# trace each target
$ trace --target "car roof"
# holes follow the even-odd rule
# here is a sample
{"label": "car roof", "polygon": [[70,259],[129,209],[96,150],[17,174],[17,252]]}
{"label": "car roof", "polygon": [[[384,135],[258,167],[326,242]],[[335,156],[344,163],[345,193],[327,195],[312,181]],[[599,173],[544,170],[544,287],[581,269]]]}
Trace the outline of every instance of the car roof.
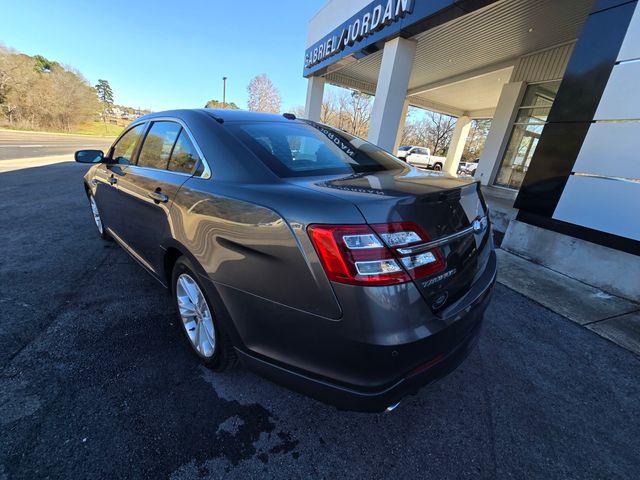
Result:
{"label": "car roof", "polygon": [[283,115],[279,114],[241,110],[217,109],[203,108],[201,109],[183,109],[155,112],[145,115],[136,120],[148,120],[160,117],[170,117],[187,118],[191,115],[204,113],[216,120],[225,122],[246,121],[258,121],[263,122],[267,121],[276,122],[288,121]]}
{"label": "car roof", "polygon": [[202,110],[214,116],[222,119],[225,121],[276,121],[280,122],[287,119],[281,114],[280,114],[242,110],[218,109],[211,109],[207,108]]}

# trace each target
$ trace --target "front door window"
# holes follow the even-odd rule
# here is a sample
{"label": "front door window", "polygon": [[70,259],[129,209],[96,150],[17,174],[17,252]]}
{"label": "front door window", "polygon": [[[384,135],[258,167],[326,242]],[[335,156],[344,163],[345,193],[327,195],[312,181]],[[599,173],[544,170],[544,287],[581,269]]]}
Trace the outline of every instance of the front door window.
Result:
{"label": "front door window", "polygon": [[560,81],[554,81],[529,85],[526,91],[514,125],[508,145],[495,181],[495,185],[515,189],[519,189],[529,166],[560,84]]}

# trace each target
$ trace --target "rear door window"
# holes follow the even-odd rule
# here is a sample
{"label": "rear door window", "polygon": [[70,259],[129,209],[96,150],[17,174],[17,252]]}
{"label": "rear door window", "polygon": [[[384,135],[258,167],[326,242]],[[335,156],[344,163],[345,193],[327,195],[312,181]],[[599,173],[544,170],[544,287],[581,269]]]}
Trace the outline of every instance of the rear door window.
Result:
{"label": "rear door window", "polygon": [[117,142],[113,148],[112,158],[117,163],[127,165],[132,163],[134,153],[137,145],[144,130],[145,124],[141,124],[134,127],[127,131]]}
{"label": "rear door window", "polygon": [[192,174],[199,162],[199,156],[197,153],[195,148],[184,129],[183,129],[178,138],[174,148],[168,165],[168,169],[175,172]]}
{"label": "rear door window", "polygon": [[181,129],[181,127],[178,123],[166,121],[159,121],[152,124],[150,129],[146,136],[139,155],[137,165],[143,167],[161,169],[166,169],[173,149]]}

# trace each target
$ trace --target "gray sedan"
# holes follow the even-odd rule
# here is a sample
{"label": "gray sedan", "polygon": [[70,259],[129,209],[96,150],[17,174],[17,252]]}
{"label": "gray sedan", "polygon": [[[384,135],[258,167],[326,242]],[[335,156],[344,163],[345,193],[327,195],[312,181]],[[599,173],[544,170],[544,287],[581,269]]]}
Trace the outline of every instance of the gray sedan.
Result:
{"label": "gray sedan", "polygon": [[447,374],[463,361],[475,344],[495,279],[496,268],[487,210],[477,183],[438,173],[421,172],[372,144],[331,127],[285,115],[202,109],[154,113],[135,120],[106,152],[87,150],[76,152],[76,161],[93,164],[86,174],[84,186],[98,231],[103,238],[114,240],[171,292],[188,343],[199,360],[219,372],[238,362],[280,383],[341,408],[374,412],[396,407],[402,397]]}

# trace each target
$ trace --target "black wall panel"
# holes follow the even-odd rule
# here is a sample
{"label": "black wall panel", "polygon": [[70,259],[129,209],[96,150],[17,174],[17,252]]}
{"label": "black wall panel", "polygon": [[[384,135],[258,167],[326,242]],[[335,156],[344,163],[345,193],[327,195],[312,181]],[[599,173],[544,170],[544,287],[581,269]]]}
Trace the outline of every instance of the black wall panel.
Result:
{"label": "black wall panel", "polygon": [[574,165],[581,147],[613,68],[637,2],[620,2],[597,0],[584,26],[570,60],[562,82],[548,118],[549,123],[545,126],[514,206],[523,213],[522,218],[526,219],[527,213],[551,219]]}

